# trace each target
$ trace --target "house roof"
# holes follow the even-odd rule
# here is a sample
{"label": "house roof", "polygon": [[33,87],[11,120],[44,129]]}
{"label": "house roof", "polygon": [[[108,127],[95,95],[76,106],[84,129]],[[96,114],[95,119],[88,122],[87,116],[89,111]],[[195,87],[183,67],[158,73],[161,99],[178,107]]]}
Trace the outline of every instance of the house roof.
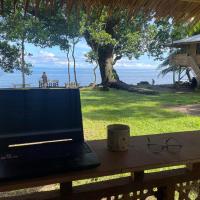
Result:
{"label": "house roof", "polygon": [[118,10],[128,10],[131,18],[137,14],[142,11],[144,12],[146,16],[150,16],[154,18],[160,19],[164,17],[169,17],[173,18],[177,22],[183,21],[188,22],[194,24],[200,20],[200,0],[75,0],[44,0],[45,1],[37,0],[25,0],[21,1],[17,0],[13,1],[1,0],[0,3],[0,11],[3,12],[6,3],[10,3],[12,8],[16,8],[17,4],[21,5],[22,2],[24,2],[24,10],[28,10],[29,8],[34,9],[36,14],[42,3],[48,10],[48,8],[52,10],[56,7],[60,6],[66,8],[70,12],[74,5],[77,9],[83,7],[89,14],[93,6],[101,10],[102,6],[107,6],[109,9],[111,14]]}
{"label": "house roof", "polygon": [[173,41],[174,42],[168,45],[170,46],[178,46],[185,45],[193,43],[200,43],[200,34],[199,34],[197,35],[196,35],[189,37],[179,40]]}

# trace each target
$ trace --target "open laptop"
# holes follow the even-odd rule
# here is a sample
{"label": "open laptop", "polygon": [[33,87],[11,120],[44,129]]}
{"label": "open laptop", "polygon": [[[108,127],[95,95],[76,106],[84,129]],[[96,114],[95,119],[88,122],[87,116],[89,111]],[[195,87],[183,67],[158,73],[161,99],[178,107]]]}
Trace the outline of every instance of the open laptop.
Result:
{"label": "open laptop", "polygon": [[20,89],[16,90],[8,89],[2,89],[0,92],[0,180],[11,179],[18,179],[42,176],[58,173],[66,172],[72,170],[78,170],[96,167],[100,164],[96,155],[84,140],[82,118],[80,98],[80,93],[78,89]]}

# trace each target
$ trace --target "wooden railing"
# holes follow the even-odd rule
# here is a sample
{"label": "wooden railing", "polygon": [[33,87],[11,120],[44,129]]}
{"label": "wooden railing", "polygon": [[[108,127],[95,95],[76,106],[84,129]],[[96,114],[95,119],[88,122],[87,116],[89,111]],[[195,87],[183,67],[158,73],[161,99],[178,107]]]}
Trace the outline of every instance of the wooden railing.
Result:
{"label": "wooden railing", "polygon": [[59,87],[59,81],[57,80],[51,80],[49,81],[48,81],[46,85],[42,82],[44,81],[39,81],[39,88],[55,88]]}
{"label": "wooden railing", "polygon": [[[106,140],[88,142],[96,152],[102,163],[98,168],[87,170],[54,175],[50,175],[46,177],[37,177],[33,179],[9,181],[0,182],[0,192],[2,192],[31,187],[40,186],[56,183],[60,183],[60,189],[58,190],[32,193],[27,195],[23,195],[5,198],[0,198],[3,200],[39,200],[43,199],[48,200],[105,200],[152,200],[156,199],[161,200],[191,200],[200,199],[200,131],[195,131],[191,132],[165,134],[150,136],[151,141],[155,141],[159,144],[166,140],[166,138],[172,137],[178,141],[182,146],[181,150],[176,153],[171,153],[167,151],[163,151],[155,154],[149,150],[146,144],[147,140],[146,136],[132,137],[129,151],[125,152],[110,152],[106,150]],[[72,186],[74,181],[94,178],[98,180],[98,177],[111,176],[113,175],[117,175],[117,179],[102,179],[103,181],[89,183],[77,186]],[[171,165],[181,165],[182,168],[172,169],[166,171],[152,170],[150,169],[173,166]],[[120,175],[126,173],[125,177]]]}
{"label": "wooden railing", "polygon": [[73,200],[132,200],[146,200],[144,199],[153,200],[175,200],[192,200],[199,199],[200,195],[199,193],[200,183],[200,170],[195,171],[191,171],[187,168],[183,169],[172,170],[163,172],[158,172],[145,174],[140,177],[141,173],[137,179],[133,180],[131,176],[116,179],[87,184],[86,185],[76,186],[72,189],[71,185],[61,185],[61,191],[57,190],[46,192],[40,192],[17,196],[4,198],[0,198],[2,200],[40,200],[47,199],[56,200],[60,199]]}
{"label": "wooden railing", "polygon": [[147,198],[149,199],[168,200],[172,200],[176,198],[178,200],[195,200],[194,196],[199,197],[199,193],[200,181],[198,180],[200,173],[196,171],[190,172],[186,169],[180,169],[176,170],[146,174],[141,178],[134,180],[130,177],[122,178],[115,180],[86,185],[75,187],[73,192],[74,194],[67,199],[74,200],[72,199],[89,200],[114,200],[118,199],[125,200],[143,200]]}

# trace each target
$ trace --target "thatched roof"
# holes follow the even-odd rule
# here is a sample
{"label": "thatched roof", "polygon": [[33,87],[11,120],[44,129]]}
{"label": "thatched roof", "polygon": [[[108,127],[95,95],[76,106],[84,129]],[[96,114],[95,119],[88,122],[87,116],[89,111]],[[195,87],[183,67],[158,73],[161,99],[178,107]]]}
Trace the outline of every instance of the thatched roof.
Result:
{"label": "thatched roof", "polygon": [[178,46],[190,44],[195,43],[200,43],[200,34],[197,35],[189,37],[179,40],[173,41],[173,43],[169,46],[176,46],[174,47]]}
{"label": "thatched roof", "polygon": [[[118,10],[127,9],[130,13],[131,16],[133,16],[142,10],[148,15],[150,14],[156,18],[161,18],[171,16],[176,21],[186,21],[192,23],[197,23],[200,19],[200,0],[23,0],[25,9],[28,9],[31,4],[37,11],[41,3],[46,4],[46,7],[52,9],[57,3],[61,6],[67,7],[68,9],[72,8],[75,3],[79,8],[82,7],[89,11],[93,6],[100,7],[105,5],[109,7],[111,11]],[[1,8],[2,12],[4,5],[7,0],[0,0]],[[17,3],[23,1],[17,0],[11,1],[14,8]]]}

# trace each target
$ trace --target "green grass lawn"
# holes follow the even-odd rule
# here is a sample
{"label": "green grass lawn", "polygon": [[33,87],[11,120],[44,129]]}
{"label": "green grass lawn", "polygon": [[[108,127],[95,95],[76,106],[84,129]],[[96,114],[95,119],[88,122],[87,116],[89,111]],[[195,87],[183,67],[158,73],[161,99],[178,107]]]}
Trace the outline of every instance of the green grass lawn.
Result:
{"label": "green grass lawn", "polygon": [[84,128],[85,135],[87,140],[101,139],[106,138],[106,125],[113,123],[121,123],[128,124],[131,129],[131,134],[132,136],[148,134],[155,134],[169,132],[185,131],[192,130],[196,130],[200,129],[200,117],[179,113],[166,108],[168,106],[195,104],[200,103],[200,92],[182,93],[163,92],[158,95],[151,96],[133,93],[118,90],[102,91],[95,90],[89,89],[81,89],[81,95],[83,116]]}

